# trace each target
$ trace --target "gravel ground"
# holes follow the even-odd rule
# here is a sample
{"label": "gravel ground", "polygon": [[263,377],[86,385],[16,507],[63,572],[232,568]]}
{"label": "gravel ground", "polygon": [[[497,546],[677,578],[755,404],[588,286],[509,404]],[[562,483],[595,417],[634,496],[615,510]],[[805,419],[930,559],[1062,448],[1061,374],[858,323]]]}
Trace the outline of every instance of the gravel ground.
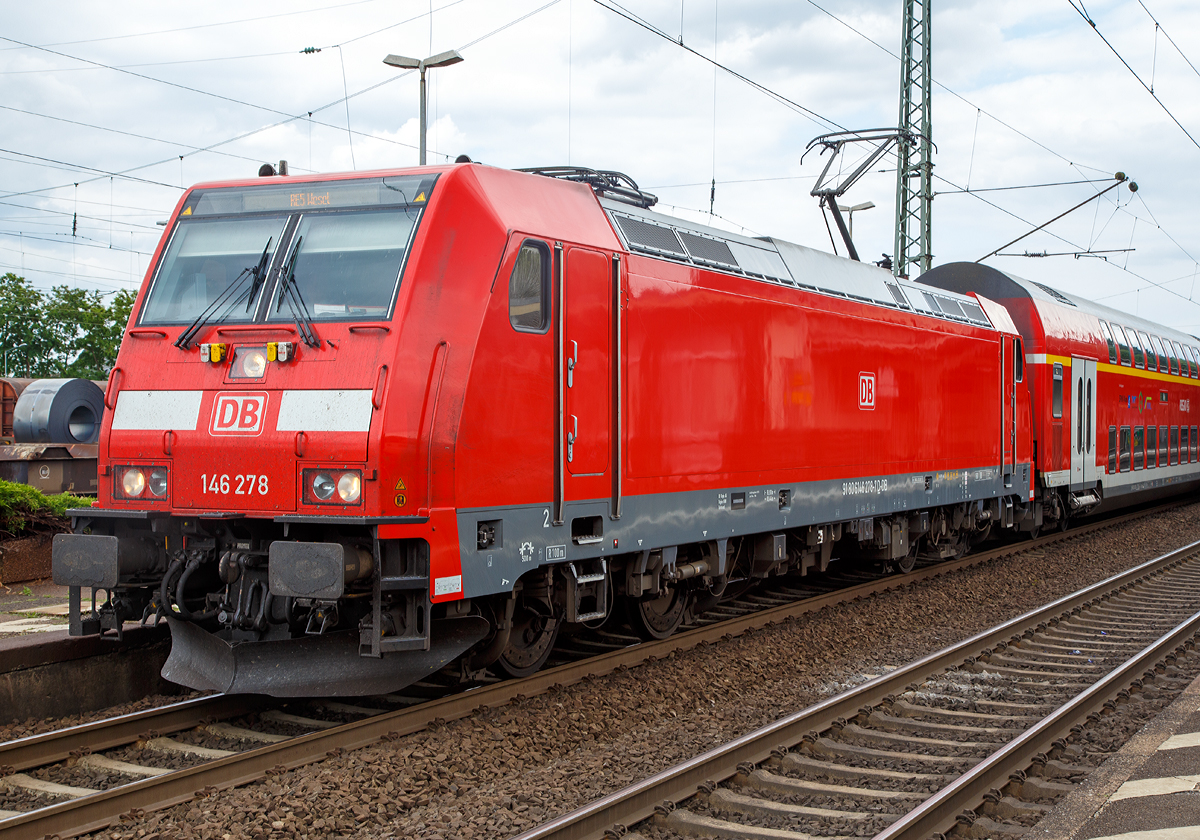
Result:
{"label": "gravel ground", "polygon": [[1200,539],[1200,505],[1190,505],[1124,526],[828,610],[606,677],[483,712],[426,733],[380,744],[125,823],[94,836],[106,838],[191,838],[344,837],[504,838],[849,687],[1175,547]]}
{"label": "gravel ground", "polygon": [[0,741],[8,741],[121,715],[172,704],[203,695],[212,692],[188,692],[177,695],[150,695],[139,700],[91,713],[65,717],[41,719],[29,718],[24,721],[0,725]]}

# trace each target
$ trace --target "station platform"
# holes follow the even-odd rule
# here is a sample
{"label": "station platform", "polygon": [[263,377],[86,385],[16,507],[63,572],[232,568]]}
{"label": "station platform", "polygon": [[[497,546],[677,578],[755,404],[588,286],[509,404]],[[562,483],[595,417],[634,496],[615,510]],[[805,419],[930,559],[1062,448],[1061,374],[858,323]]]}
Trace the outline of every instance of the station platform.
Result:
{"label": "station platform", "polygon": [[[35,718],[70,716],[136,700],[151,694],[177,694],[182,689],[163,680],[159,673],[169,650],[169,634],[165,623],[156,628],[138,626],[138,622],[127,622],[120,642],[111,631],[103,636],[70,637],[68,629],[67,610],[68,589],[44,581],[28,584],[0,585],[0,725]],[[90,606],[90,590],[83,593]]]}
{"label": "station platform", "polygon": [[1141,730],[1125,746],[1110,757],[1074,791],[1063,798],[1039,824],[1024,836],[1025,840],[1200,840],[1200,677]]}

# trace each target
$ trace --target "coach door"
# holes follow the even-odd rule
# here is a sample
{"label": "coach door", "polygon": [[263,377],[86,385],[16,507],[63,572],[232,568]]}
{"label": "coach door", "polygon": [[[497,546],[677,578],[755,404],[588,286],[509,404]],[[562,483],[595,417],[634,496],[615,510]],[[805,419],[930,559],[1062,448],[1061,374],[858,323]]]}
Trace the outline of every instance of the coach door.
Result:
{"label": "coach door", "polygon": [[1096,405],[1095,398],[1097,361],[1073,357],[1070,376],[1071,388],[1068,398],[1071,409],[1071,486],[1076,489],[1082,486],[1092,486],[1097,479],[1096,454]]}
{"label": "coach door", "polygon": [[592,485],[604,482],[584,479],[607,476],[610,462],[612,372],[611,269],[609,257],[603,253],[580,248],[569,248],[565,253],[565,270],[561,276],[563,316],[559,321],[560,471],[559,499],[595,498],[608,492],[596,492]]}

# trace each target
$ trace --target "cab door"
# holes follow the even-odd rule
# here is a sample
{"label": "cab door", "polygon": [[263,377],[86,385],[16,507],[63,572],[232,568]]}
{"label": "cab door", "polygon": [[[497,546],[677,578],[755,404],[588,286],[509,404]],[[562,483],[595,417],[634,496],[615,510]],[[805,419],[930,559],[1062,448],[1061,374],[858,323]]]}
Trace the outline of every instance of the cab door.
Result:
{"label": "cab door", "polygon": [[607,475],[610,466],[612,349],[611,274],[609,257],[602,253],[582,248],[571,248],[567,251],[564,290],[564,333],[562,366],[564,403],[563,445],[565,449],[567,498],[585,498],[594,496],[579,479]]}

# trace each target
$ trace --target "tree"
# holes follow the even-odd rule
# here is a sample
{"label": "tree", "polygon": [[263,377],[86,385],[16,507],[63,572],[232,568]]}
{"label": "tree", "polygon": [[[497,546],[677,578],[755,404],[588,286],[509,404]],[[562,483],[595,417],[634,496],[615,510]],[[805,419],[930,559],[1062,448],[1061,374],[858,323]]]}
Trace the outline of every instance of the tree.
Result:
{"label": "tree", "polygon": [[47,295],[33,287],[25,278],[9,273],[0,278],[0,350],[4,353],[5,375],[41,378],[74,377],[103,380],[113,366],[136,294],[129,290],[116,291],[109,303],[105,303],[106,293],[57,285]]}

